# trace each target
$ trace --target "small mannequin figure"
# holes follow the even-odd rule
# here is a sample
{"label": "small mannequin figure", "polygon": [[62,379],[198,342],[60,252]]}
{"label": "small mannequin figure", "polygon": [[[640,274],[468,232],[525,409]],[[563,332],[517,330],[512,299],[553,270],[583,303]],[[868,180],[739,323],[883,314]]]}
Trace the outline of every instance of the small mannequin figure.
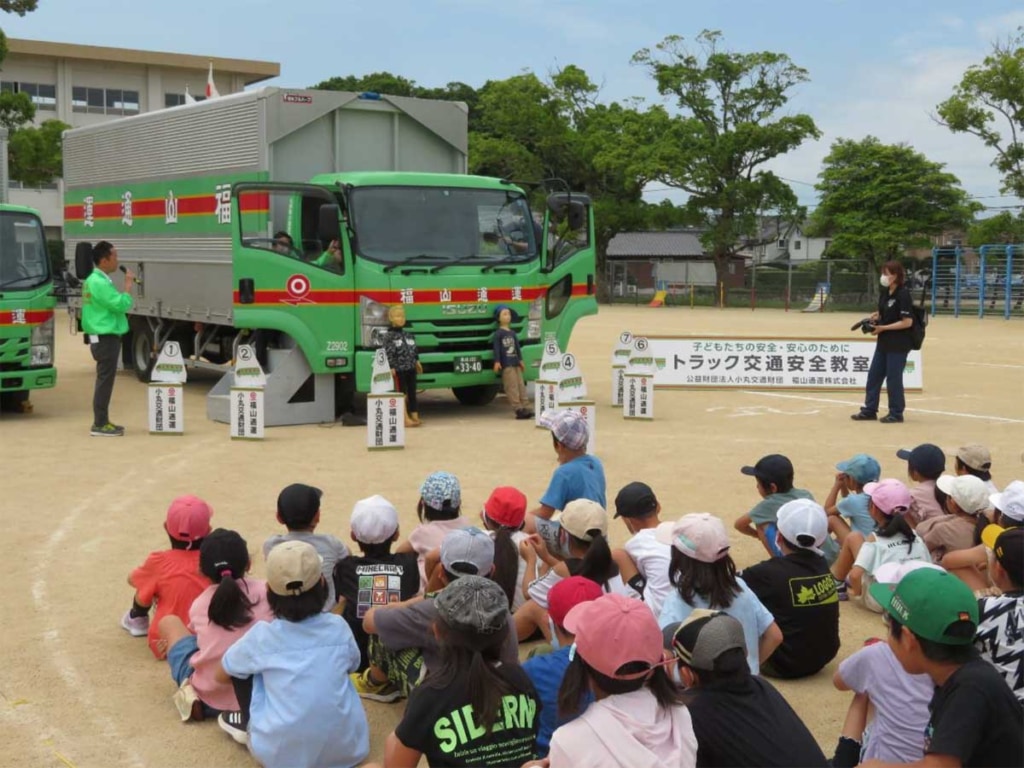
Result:
{"label": "small mannequin figure", "polygon": [[504,305],[499,305],[494,312],[499,327],[495,334],[493,343],[494,361],[494,372],[501,375],[503,388],[507,398],[514,411],[516,419],[521,420],[533,418],[534,412],[529,406],[523,375],[525,364],[522,359],[521,348],[516,334],[510,327],[512,320],[512,310]]}
{"label": "small mannequin figure", "polygon": [[405,427],[417,427],[421,425],[416,399],[417,389],[417,377],[423,370],[418,358],[416,343],[413,335],[405,331],[406,317],[404,308],[399,304],[389,308],[388,317],[391,326],[384,337],[383,345],[397,390],[405,394],[406,406]]}

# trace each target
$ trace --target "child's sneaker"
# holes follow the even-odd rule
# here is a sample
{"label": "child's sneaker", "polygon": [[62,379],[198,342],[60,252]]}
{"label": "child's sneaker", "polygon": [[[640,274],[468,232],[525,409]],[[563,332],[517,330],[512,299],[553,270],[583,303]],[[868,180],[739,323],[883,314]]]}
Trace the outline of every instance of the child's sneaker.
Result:
{"label": "child's sneaker", "polygon": [[217,721],[220,728],[231,736],[237,743],[245,745],[248,743],[247,723],[243,715],[240,711],[224,711],[219,714]]}
{"label": "child's sneaker", "polygon": [[845,580],[841,580],[833,576],[836,586],[838,601],[848,601],[849,597],[848,592],[848,585]]}
{"label": "child's sneaker", "polygon": [[190,680],[186,679],[172,697],[172,700],[183,722],[188,721],[200,721],[204,720],[204,713],[202,703],[191,684]]}
{"label": "child's sneaker", "polygon": [[123,617],[121,621],[121,625],[132,637],[142,637],[147,636],[150,623],[148,615],[137,617],[132,617],[130,609]]}
{"label": "child's sneaker", "polygon": [[386,703],[391,703],[401,698],[401,693],[397,686],[389,680],[379,684],[372,681],[369,667],[363,673],[350,673],[350,680],[355,690],[361,698]]}

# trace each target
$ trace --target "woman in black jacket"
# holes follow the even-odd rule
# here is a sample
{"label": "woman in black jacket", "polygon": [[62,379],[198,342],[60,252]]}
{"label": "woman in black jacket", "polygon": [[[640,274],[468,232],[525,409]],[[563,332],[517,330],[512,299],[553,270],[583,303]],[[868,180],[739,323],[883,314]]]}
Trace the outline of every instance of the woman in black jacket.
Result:
{"label": "woman in black jacket", "polygon": [[886,423],[900,423],[904,422],[905,397],[902,377],[908,354],[912,348],[911,329],[913,323],[911,294],[906,286],[906,273],[904,267],[896,261],[889,261],[882,266],[880,281],[883,288],[879,298],[878,311],[870,315],[874,325],[872,332],[878,340],[867,377],[865,402],[860,411],[850,417],[856,421],[876,421],[883,381],[887,386],[889,413],[879,421]]}

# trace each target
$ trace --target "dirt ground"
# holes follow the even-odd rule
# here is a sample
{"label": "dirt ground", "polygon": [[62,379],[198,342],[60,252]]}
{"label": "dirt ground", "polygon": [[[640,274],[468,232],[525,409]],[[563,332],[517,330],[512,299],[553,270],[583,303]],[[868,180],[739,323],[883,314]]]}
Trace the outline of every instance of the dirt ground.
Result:
{"label": "dirt ground", "polygon": [[[129,430],[124,439],[94,440],[88,436],[93,363],[79,337],[69,338],[61,321],[58,337],[59,387],[34,395],[35,414],[0,420],[0,493],[6,555],[0,564],[0,766],[247,766],[255,763],[213,723],[182,725],[170,700],[174,687],[164,663],[154,662],[143,640],[131,638],[118,625],[133,593],[124,578],[151,550],[167,546],[161,525],[168,502],[177,494],[196,493],[213,504],[215,525],[240,530],[254,554],[253,573],[262,574],[260,543],[279,529],[274,518],[275,495],[288,483],[303,481],[325,489],[321,529],[348,540],[348,514],[355,499],[382,492],[401,509],[403,530],[412,530],[419,483],[431,470],[450,469],[462,479],[465,514],[473,517],[494,485],[517,484],[534,504],[545,487],[555,462],[547,433],[512,419],[503,399],[484,409],[462,408],[444,391],[422,398],[423,429],[410,431],[405,451],[370,454],[361,428],[310,426],[271,429],[263,443],[231,442],[225,425],[206,421],[204,395],[214,381],[209,377],[186,386],[186,436],[150,437],[146,432],[146,389],[128,372],[117,377],[111,414]],[[610,499],[624,483],[640,478],[654,486],[668,519],[693,511],[709,511],[730,521],[754,504],[757,492],[738,468],[770,452],[786,452],[796,465],[797,483],[822,499],[831,485],[835,462],[859,451],[872,452],[882,463],[884,476],[904,477],[905,464],[895,457],[896,449],[931,440],[950,451],[967,442],[981,442],[991,447],[997,484],[1023,477],[1024,328],[1016,321],[939,318],[932,323],[924,352],[925,392],[911,395],[905,425],[853,424],[847,419],[859,403],[858,393],[657,392],[654,423],[625,422],[610,405],[609,355],[620,331],[823,337],[843,336],[855,318],[844,314],[807,315],[767,310],[658,309],[614,307],[581,322],[571,343],[598,408],[596,453],[605,461]],[[778,685],[828,753],[835,743],[848,700],[830,684],[835,662],[812,679]],[[880,619],[853,602],[842,605],[843,658],[883,631]],[[384,738],[401,714],[401,706],[369,704],[373,757],[381,757]],[[756,541],[733,535],[734,557],[741,567],[762,559]],[[625,542],[625,527],[612,523],[613,543]]]}

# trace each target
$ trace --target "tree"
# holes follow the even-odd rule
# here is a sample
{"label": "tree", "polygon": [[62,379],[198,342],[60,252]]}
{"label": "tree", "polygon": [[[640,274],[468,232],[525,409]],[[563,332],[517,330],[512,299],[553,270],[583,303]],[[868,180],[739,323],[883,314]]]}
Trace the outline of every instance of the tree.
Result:
{"label": "tree", "polygon": [[944,165],[929,160],[905,144],[886,145],[871,135],[859,141],[840,139],[833,143],[830,153],[824,160],[816,188],[821,196],[818,206],[812,214],[810,232],[832,238],[831,250],[847,257],[867,259],[876,266],[896,258],[907,248],[929,246],[931,237],[947,229],[966,226],[980,206],[970,202],[955,175],[943,171]]}
{"label": "tree", "polygon": [[972,247],[980,247],[984,245],[1003,244],[1015,244],[1024,243],[1024,216],[1020,215],[1015,216],[1007,210],[987,218],[977,220],[971,224],[967,231],[967,243]]}
{"label": "tree", "polygon": [[984,59],[982,64],[969,67],[950,98],[938,105],[939,122],[955,133],[966,133],[976,136],[997,153],[992,165],[1003,175],[1002,191],[1024,198],[1024,28],[1018,28],[1017,34],[1004,41],[993,44],[992,52]]}
{"label": "tree", "polygon": [[633,62],[645,66],[663,96],[671,97],[679,113],[671,114],[660,105],[647,110],[644,120],[633,123],[639,130],[624,149],[638,159],[633,163],[640,176],[688,193],[685,209],[707,230],[701,240],[714,257],[718,282],[727,280],[729,260],[755,231],[760,214],[771,210],[790,218],[798,213],[797,199],[790,187],[763,165],[799,146],[806,139],[821,135],[812,118],[806,114],[780,115],[793,88],[808,80],[808,73],[783,54],[771,52],[739,53],[720,50],[721,33],[705,30],[696,37],[697,51],[688,50],[679,36],[666,37],[653,52],[646,48],[634,55]]}
{"label": "tree", "polygon": [[44,121],[38,128],[22,128],[12,134],[9,143],[10,176],[29,186],[36,186],[50,181],[62,174],[62,132],[72,127],[61,121],[53,119]]}

